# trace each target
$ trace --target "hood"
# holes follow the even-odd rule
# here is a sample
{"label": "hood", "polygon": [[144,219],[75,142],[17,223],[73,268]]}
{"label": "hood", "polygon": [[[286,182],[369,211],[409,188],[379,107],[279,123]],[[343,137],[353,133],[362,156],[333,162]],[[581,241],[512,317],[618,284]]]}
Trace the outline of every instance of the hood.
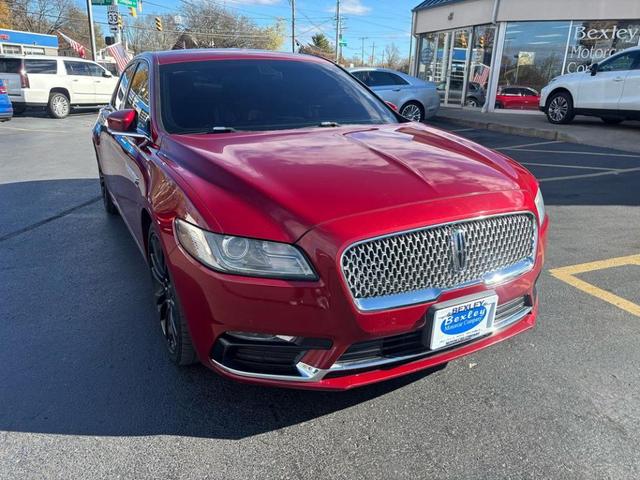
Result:
{"label": "hood", "polygon": [[162,145],[164,152],[191,192],[190,198],[210,224],[210,228],[231,234],[286,241],[293,241],[315,226],[340,218],[367,212],[456,197],[528,188],[525,169],[507,158],[460,137],[418,124],[409,123],[393,125],[303,129],[275,132],[261,132],[206,135],[171,135]]}

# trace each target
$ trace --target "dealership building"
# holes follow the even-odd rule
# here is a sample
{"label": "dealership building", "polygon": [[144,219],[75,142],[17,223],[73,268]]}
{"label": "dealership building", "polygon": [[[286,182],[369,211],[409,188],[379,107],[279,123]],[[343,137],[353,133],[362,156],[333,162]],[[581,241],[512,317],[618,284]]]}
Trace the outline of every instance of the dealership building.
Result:
{"label": "dealership building", "polygon": [[[425,0],[413,9],[412,32],[414,40],[412,73],[422,79],[436,82],[443,104],[454,106],[480,106],[484,102],[490,111],[497,107],[504,107],[499,100],[503,94],[516,95],[527,92],[539,92],[553,77],[566,73],[585,71],[590,64],[601,60],[622,49],[640,45],[640,0]],[[516,102],[514,108],[526,108]]]}

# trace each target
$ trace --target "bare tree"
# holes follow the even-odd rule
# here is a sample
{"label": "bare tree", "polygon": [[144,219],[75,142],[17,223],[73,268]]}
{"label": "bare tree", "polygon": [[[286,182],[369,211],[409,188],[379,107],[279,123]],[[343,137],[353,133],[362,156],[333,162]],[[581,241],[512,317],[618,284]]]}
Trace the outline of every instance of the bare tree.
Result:
{"label": "bare tree", "polygon": [[384,49],[383,54],[384,61],[382,67],[387,67],[393,69],[397,69],[402,59],[400,53],[399,48],[393,43],[386,45]]}
{"label": "bare tree", "polygon": [[66,17],[70,8],[74,6],[73,0],[13,0],[10,4],[13,20],[13,28],[38,33],[50,34],[66,25],[67,21]]}
{"label": "bare tree", "polygon": [[284,40],[284,26],[281,22],[265,27],[259,27],[247,17],[233,13],[222,7],[213,3],[200,0],[184,3],[180,13],[184,21],[184,27],[190,30],[192,35],[199,45],[214,45],[223,48],[252,48],[276,50],[281,46]]}

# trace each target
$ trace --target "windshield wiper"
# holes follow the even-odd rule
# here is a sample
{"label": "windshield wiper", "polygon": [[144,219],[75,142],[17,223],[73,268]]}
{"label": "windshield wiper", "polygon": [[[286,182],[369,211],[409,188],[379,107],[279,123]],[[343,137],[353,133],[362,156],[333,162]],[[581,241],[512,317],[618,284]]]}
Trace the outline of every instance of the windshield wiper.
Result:
{"label": "windshield wiper", "polygon": [[226,133],[237,132],[238,130],[232,127],[220,126],[214,126],[207,132],[215,134],[220,133]]}
{"label": "windshield wiper", "polygon": [[332,127],[337,127],[342,126],[338,123],[333,121],[325,121],[318,124],[318,126],[323,128]]}

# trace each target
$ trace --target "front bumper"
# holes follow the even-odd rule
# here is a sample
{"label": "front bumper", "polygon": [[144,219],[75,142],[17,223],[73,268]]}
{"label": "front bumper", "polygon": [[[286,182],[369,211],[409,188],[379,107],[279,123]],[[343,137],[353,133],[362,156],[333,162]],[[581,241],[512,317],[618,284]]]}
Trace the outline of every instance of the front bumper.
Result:
{"label": "front bumper", "polygon": [[[190,333],[200,360],[210,368],[227,377],[240,381],[289,388],[344,390],[400,376],[439,365],[507,339],[534,326],[537,313],[535,284],[542,268],[547,227],[547,221],[538,230],[538,245],[533,269],[509,281],[489,287],[479,284],[444,292],[435,301],[380,311],[365,312],[358,310],[348,294],[335,261],[336,254],[329,245],[343,245],[328,237],[341,230],[340,226],[303,237],[299,244],[314,260],[320,279],[314,282],[297,282],[220,274],[203,267],[177,245],[170,229],[164,229],[162,234],[177,292],[190,328]],[[428,312],[433,305],[490,290],[496,291],[501,305],[518,298],[529,298],[528,307],[513,312],[515,316],[488,335],[443,351],[431,352],[425,347],[407,355],[361,358],[361,363],[350,361],[347,354],[352,346],[381,339],[419,332],[429,327]],[[245,348],[229,342],[226,334],[230,331],[275,334],[324,341],[322,345],[282,351],[278,359],[288,358],[285,370],[264,370],[270,362],[278,363],[258,350],[243,349],[241,361],[227,355],[233,348]],[[352,244],[355,233],[342,230],[340,235]],[[344,221],[344,228],[354,228],[355,222]],[[246,367],[251,364],[264,367]]]}

